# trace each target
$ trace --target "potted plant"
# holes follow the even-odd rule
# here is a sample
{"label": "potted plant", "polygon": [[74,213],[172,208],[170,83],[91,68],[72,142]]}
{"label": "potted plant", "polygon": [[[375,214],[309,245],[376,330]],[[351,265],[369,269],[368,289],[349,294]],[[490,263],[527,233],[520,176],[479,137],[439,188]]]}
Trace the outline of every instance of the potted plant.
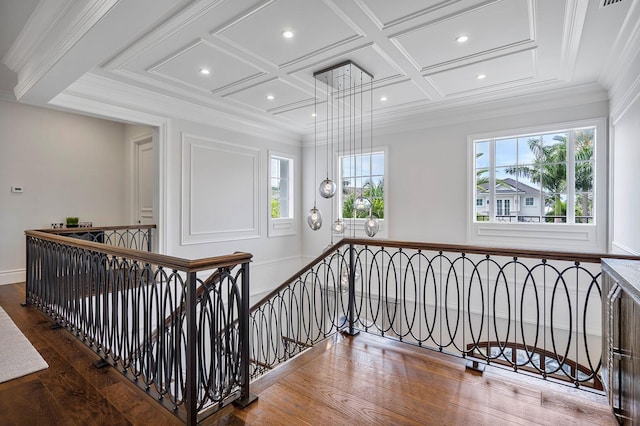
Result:
{"label": "potted plant", "polygon": [[74,228],[78,227],[79,222],[79,218],[77,217],[67,217],[66,220],[66,227],[69,228]]}

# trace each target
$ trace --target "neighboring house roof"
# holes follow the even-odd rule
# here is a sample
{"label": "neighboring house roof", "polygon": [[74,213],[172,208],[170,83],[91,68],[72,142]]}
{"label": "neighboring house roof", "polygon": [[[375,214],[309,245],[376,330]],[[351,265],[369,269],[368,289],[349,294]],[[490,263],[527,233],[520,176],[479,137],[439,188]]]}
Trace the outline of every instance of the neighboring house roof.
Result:
{"label": "neighboring house roof", "polygon": [[[513,193],[524,194],[531,194],[538,195],[540,194],[540,190],[527,185],[521,182],[517,182],[515,179],[509,178],[499,180],[496,184],[496,193],[499,194]],[[484,193],[488,192],[488,183],[478,185],[477,193]]]}

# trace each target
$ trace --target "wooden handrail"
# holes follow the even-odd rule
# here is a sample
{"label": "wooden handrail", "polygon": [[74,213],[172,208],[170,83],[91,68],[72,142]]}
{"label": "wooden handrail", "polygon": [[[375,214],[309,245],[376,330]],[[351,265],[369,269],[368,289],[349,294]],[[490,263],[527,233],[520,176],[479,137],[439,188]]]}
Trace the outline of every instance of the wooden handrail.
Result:
{"label": "wooden handrail", "polygon": [[582,253],[563,251],[535,250],[486,247],[467,245],[432,243],[409,242],[405,241],[381,240],[357,239],[345,238],[337,244],[350,244],[368,246],[375,246],[430,251],[455,252],[471,254],[481,254],[485,255],[553,260],[586,263],[600,263],[602,258],[616,258],[630,260],[640,260],[640,256],[619,255],[606,253]]}
{"label": "wooden handrail", "polygon": [[86,227],[64,228],[48,229],[50,228],[42,229],[38,229],[35,231],[39,231],[54,234],[74,233],[83,232],[111,231],[117,230],[140,229],[155,229],[157,225],[153,224],[139,224],[135,225],[110,226],[92,227]]}
{"label": "wooden handrail", "polygon": [[255,311],[263,304],[296,280],[305,273],[341,247],[348,244],[367,246],[372,246],[442,252],[455,252],[469,254],[479,254],[483,255],[541,259],[587,263],[599,263],[604,258],[612,258],[630,260],[640,260],[640,256],[620,255],[605,253],[582,253],[559,251],[516,249],[451,244],[414,242],[391,240],[379,240],[351,238],[344,238],[336,243],[298,271],[276,288],[253,305],[250,310],[251,313]]}
{"label": "wooden handrail", "polygon": [[[238,252],[233,254],[192,260],[138,250],[117,247],[95,242],[57,235],[53,233],[34,230],[28,230],[24,232],[26,236],[59,243],[71,246],[85,249],[109,255],[122,257],[143,263],[149,263],[186,272],[194,272],[216,268],[229,267],[242,263],[250,262],[252,258],[252,254],[248,253]],[[84,230],[89,228],[81,228]]]}

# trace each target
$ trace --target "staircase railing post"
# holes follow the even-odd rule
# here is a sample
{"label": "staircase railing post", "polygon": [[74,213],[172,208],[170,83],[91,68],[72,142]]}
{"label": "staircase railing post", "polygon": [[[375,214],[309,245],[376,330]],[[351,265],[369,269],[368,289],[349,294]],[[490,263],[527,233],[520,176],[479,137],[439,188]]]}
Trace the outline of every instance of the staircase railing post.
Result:
{"label": "staircase railing post", "polygon": [[[187,421],[188,425],[197,425],[197,370],[197,341],[196,318],[196,306],[197,302],[196,285],[197,280],[195,272],[189,272],[186,285],[186,319],[187,323],[186,354],[186,396],[185,405]],[[174,350],[178,351],[180,350],[177,346]]]}
{"label": "staircase railing post", "polygon": [[355,256],[355,248],[353,244],[349,244],[349,280],[348,303],[348,321],[349,325],[348,329],[348,333],[351,337],[360,333],[355,330],[355,277],[356,273]]}
{"label": "staircase railing post", "polygon": [[148,252],[152,252],[153,245],[152,242],[152,228],[148,228],[147,231],[147,250]]}
{"label": "staircase railing post", "polygon": [[30,243],[31,239],[29,236],[26,236],[26,269],[25,298],[25,302],[21,306],[27,306],[29,302],[30,287],[31,287],[34,275],[33,271],[34,267],[33,263],[32,250],[33,250]]}
{"label": "staircase railing post", "polygon": [[235,403],[243,408],[247,406],[258,399],[258,397],[250,393],[250,341],[249,320],[250,322],[249,290],[250,287],[249,282],[249,262],[244,262],[241,267],[241,298],[239,312],[238,324],[240,359],[240,381],[241,391],[240,398]]}

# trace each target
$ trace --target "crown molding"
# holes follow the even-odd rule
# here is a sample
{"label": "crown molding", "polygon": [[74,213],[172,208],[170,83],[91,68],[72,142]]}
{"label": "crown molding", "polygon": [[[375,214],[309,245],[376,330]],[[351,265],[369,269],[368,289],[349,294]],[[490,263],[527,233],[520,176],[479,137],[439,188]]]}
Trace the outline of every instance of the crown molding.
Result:
{"label": "crown molding", "polygon": [[[24,56],[12,53],[9,55],[10,69],[18,73],[18,83],[15,88],[16,99],[20,99],[58,63],[65,54],[70,51],[79,40],[116,4],[119,0],[98,0],[76,7],[77,2],[67,1],[54,10],[54,15],[44,25],[41,15],[44,11],[51,12],[49,7],[39,7],[52,2],[41,2],[36,10],[34,19],[30,19],[18,38],[19,44],[25,48]],[[42,25],[43,30],[37,31],[36,24]],[[29,35],[22,36],[25,31],[33,33]]]}
{"label": "crown molding", "polygon": [[15,102],[16,100],[14,93],[12,90],[4,89],[0,89],[0,100],[5,101],[10,101]]}
{"label": "crown molding", "polygon": [[161,117],[184,120],[208,126],[217,127],[248,135],[300,147],[301,138],[299,133],[285,130],[274,121],[259,120],[252,117],[246,117],[227,112],[210,105],[200,105],[116,81],[96,74],[87,73],[50,102],[53,105],[124,121],[154,124],[144,121],[145,117]]}
{"label": "crown molding", "polygon": [[[567,87],[548,87],[545,91],[530,93],[512,92],[509,97],[498,97],[491,99],[485,94],[478,95],[483,101],[466,99],[461,101],[440,102],[429,105],[412,107],[410,115],[407,110],[394,112],[387,115],[374,116],[373,134],[389,134],[401,132],[422,130],[449,125],[453,125],[470,121],[484,120],[511,115],[528,113],[548,109],[550,104],[555,108],[565,108],[574,106],[608,101],[608,94],[597,82],[583,85]],[[313,143],[313,128],[310,133],[305,134],[304,144]]]}
{"label": "crown molding", "polygon": [[[640,75],[636,75],[634,80],[629,85],[624,92],[619,90],[612,93],[611,100],[611,106],[610,115],[614,126],[617,124],[619,119],[623,117],[632,105],[640,99]],[[640,63],[640,57],[638,62]]]}
{"label": "crown molding", "polygon": [[621,79],[620,77],[629,71],[635,58],[640,54],[640,2],[635,1],[631,2],[629,11],[612,47],[610,55],[605,61],[605,66],[598,81],[604,87],[613,93],[618,91]]}
{"label": "crown molding", "polygon": [[563,32],[561,54],[561,59],[560,80],[569,81],[572,79],[575,67],[583,31],[586,19],[587,11],[589,5],[588,2],[576,0],[567,0],[565,8],[565,17],[563,27],[566,30]]}
{"label": "crown molding", "polygon": [[2,59],[2,61],[8,68],[17,73],[19,72],[33,55],[39,46],[49,38],[54,30],[73,3],[73,0],[68,0],[64,1],[40,1],[30,16],[17,38]]}

